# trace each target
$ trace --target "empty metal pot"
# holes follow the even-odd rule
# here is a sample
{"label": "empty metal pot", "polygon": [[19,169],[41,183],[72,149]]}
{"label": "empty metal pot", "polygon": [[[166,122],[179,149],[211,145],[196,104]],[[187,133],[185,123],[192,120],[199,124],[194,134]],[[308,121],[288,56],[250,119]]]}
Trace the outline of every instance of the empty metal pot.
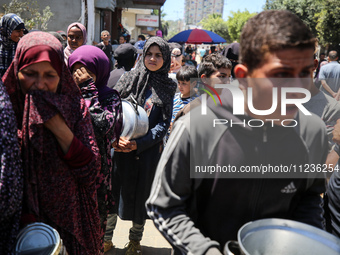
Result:
{"label": "empty metal pot", "polygon": [[59,234],[55,229],[48,225],[40,222],[36,222],[38,223],[33,223],[28,225],[20,231],[17,237],[16,246],[15,250],[17,255],[59,255],[62,248],[62,242],[60,238]]}
{"label": "empty metal pot", "polygon": [[132,103],[126,100],[122,100],[123,122],[121,137],[125,137],[129,140],[135,139],[143,136],[148,132],[149,126],[149,122],[148,117],[144,109],[138,105],[136,101],[134,100],[133,99],[134,103]]}
{"label": "empty metal pot", "polygon": [[340,239],[327,232],[307,224],[301,223],[296,221],[281,219],[275,219],[273,218],[254,221],[246,224],[239,229],[237,238],[239,242],[233,241],[227,242],[224,248],[224,255],[230,255],[235,254],[230,251],[231,246],[239,245],[240,254],[247,255],[307,255],[340,255]]}

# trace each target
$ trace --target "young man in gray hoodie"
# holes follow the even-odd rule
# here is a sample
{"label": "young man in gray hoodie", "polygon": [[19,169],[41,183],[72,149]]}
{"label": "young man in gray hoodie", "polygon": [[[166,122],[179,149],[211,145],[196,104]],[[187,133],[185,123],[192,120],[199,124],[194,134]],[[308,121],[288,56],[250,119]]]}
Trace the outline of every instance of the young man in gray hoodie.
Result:
{"label": "young man in gray hoodie", "polygon": [[235,75],[239,82],[239,87],[229,87],[220,94],[208,99],[176,122],[171,136],[159,162],[151,193],[146,205],[148,214],[163,235],[173,247],[175,254],[212,254],[221,255],[226,241],[237,239],[237,231],[247,222],[267,218],[279,218],[297,220],[323,229],[322,202],[320,194],[325,191],[325,176],[321,174],[309,175],[307,170],[314,166],[324,166],[327,154],[327,138],[325,125],[319,117],[310,114],[301,104],[311,98],[308,89],[314,66],[313,56],[315,44],[315,39],[311,32],[297,16],[286,10],[263,11],[249,20],[242,31],[240,46],[240,64],[235,67]]}

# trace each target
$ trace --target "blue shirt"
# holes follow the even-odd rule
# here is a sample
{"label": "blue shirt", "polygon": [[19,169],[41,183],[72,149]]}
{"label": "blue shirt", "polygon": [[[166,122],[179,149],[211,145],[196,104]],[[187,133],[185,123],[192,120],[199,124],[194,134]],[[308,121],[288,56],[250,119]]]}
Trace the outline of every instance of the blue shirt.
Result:
{"label": "blue shirt", "polygon": [[[334,92],[338,92],[338,91],[340,87],[340,64],[336,61],[331,61],[331,62],[321,67],[319,75],[319,80],[325,80],[328,85]],[[321,90],[322,91],[331,96],[324,88],[322,85]]]}
{"label": "blue shirt", "polygon": [[171,123],[173,122],[178,112],[187,104],[191,101],[195,99],[198,95],[196,95],[196,94],[190,97],[184,98],[181,97],[181,93],[179,92],[175,94],[173,102],[173,111],[172,116]]}

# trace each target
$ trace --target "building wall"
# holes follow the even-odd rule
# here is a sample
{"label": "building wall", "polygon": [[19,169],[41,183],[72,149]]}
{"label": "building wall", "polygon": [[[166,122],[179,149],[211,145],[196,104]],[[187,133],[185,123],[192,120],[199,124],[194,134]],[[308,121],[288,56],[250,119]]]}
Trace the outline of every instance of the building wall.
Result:
{"label": "building wall", "polygon": [[136,39],[136,35],[135,37],[136,31],[135,31],[136,29],[135,24],[136,16],[135,18],[136,14],[134,13],[133,13],[123,10],[122,13],[122,24],[129,32],[131,36],[131,39]]}
{"label": "building wall", "polygon": [[[141,31],[141,27],[136,27],[135,23],[136,21],[136,14],[143,14],[150,15],[152,10],[150,9],[146,9],[126,8],[124,9],[116,7],[114,12],[112,12],[113,5],[111,4],[109,9],[102,9],[94,8],[94,13],[88,15],[94,23],[90,25],[91,33],[91,37],[94,42],[101,42],[100,35],[101,31],[105,29],[111,32],[112,39],[119,39],[119,32],[118,26],[120,22],[130,33],[132,39],[137,39],[137,36],[142,33]],[[66,32],[69,25],[74,22],[80,22],[84,24],[84,13],[81,12],[84,8],[84,0],[37,0],[41,12],[47,5],[51,8],[51,12],[54,14],[51,18],[48,24],[48,31],[55,31],[62,30]],[[5,4],[9,4],[12,0],[0,0],[0,13],[4,11],[2,7]],[[110,3],[116,3],[116,1],[107,1],[101,0],[101,4]],[[93,5],[98,2],[95,0],[86,0]],[[145,5],[145,8],[150,8],[150,5]],[[88,45],[93,42],[88,41]]]}
{"label": "building wall", "polygon": [[81,19],[81,4],[82,0],[59,0],[55,1],[47,0],[39,0],[39,6],[42,11],[46,6],[50,6],[51,11],[54,15],[50,20],[48,24],[48,31],[55,31],[62,30],[66,32],[67,28],[71,23],[75,22],[79,22]]}
{"label": "building wall", "polygon": [[[51,12],[54,14],[51,18],[49,22],[47,31],[55,31],[62,30],[66,32],[69,25],[74,22],[79,22],[84,23],[83,21],[84,17],[82,17],[82,8],[83,0],[38,0],[39,4],[40,12],[47,6],[51,7]],[[111,21],[112,17],[112,11],[108,9],[107,10],[95,8],[93,16],[94,24],[92,24],[94,31],[93,38],[94,42],[100,42],[100,36],[101,30],[106,29],[110,31],[113,30]],[[0,6],[2,7],[3,4],[10,4],[11,0],[1,0]],[[3,8],[0,8],[0,12],[4,12]],[[88,42],[89,45],[93,42]],[[109,17],[103,17],[107,15]],[[104,22],[101,21],[104,20]]]}
{"label": "building wall", "polygon": [[131,39],[137,40],[138,35],[141,34],[142,34],[141,27],[136,26],[136,16],[137,14],[141,14],[150,15],[152,11],[151,9],[141,9],[127,8],[129,9],[124,9],[122,12],[122,24],[129,32],[131,36]]}
{"label": "building wall", "polygon": [[[101,42],[101,31],[105,29],[103,27],[102,29],[101,20],[101,15],[103,15],[99,9],[96,9],[95,12],[95,25],[94,30],[95,28],[94,35],[94,40],[93,44],[97,44],[97,43]],[[109,29],[108,31],[110,31]]]}
{"label": "building wall", "polygon": [[192,25],[197,26],[200,21],[204,18],[208,17],[209,14],[214,14],[212,13],[221,14],[222,16],[223,12],[224,0],[185,0],[185,22],[187,26]]}

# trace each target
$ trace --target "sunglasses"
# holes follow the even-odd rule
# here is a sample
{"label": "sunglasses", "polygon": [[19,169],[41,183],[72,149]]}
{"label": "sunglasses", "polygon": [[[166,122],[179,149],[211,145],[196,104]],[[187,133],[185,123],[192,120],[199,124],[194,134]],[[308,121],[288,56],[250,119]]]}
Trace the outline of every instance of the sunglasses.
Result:
{"label": "sunglasses", "polygon": [[173,54],[170,55],[173,57],[180,57],[182,54],[177,55]]}

